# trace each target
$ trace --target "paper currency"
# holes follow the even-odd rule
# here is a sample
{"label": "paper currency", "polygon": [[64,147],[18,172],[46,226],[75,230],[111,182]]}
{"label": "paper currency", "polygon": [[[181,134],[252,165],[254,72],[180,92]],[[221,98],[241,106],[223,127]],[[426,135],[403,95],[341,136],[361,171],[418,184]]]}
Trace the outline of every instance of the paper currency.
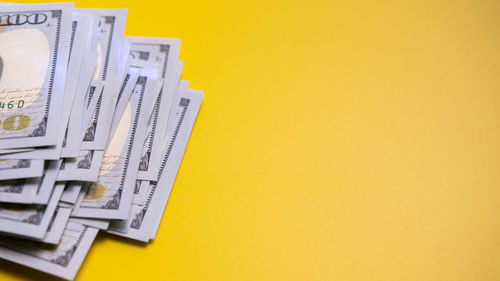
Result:
{"label": "paper currency", "polygon": [[178,60],[180,45],[180,40],[163,38],[132,37],[131,53],[138,52],[146,48],[152,48],[156,49],[156,54],[151,52],[150,56],[153,57],[156,64],[160,71],[160,78],[162,82],[159,95],[155,102],[155,106],[148,122],[147,138],[141,154],[141,161],[139,167],[138,179],[155,180],[160,165],[161,143],[165,137],[168,118],[173,99],[182,68],[182,64]]}
{"label": "paper currency", "polygon": [[180,92],[175,101],[176,107],[172,114],[170,128],[167,138],[167,145],[165,149],[159,174],[157,181],[151,181],[149,185],[147,199],[144,204],[134,204],[132,207],[132,212],[127,220],[117,221],[112,221],[110,226],[108,232],[118,235],[146,242],[155,237],[159,224],[179,166],[193,125],[200,107],[203,96],[201,92],[190,90]]}
{"label": "paper currency", "polygon": [[68,62],[73,4],[42,4],[38,5],[16,5],[3,7],[0,11],[0,63],[0,110],[1,114],[0,145],[1,149],[54,145],[58,143],[58,130],[61,125],[57,121],[60,116],[60,110],[62,106],[67,66]]}
{"label": "paper currency", "polygon": [[87,23],[91,26],[89,27],[90,39],[84,40],[85,44],[83,48],[84,56],[76,84],[72,109],[70,116],[62,151],[61,157],[77,157],[83,140],[81,135],[82,127],[82,119],[85,107],[83,105],[86,93],[90,90],[89,87],[97,62],[97,39],[99,19],[100,19],[99,14],[92,10],[86,9],[76,9],[75,13],[87,18]]}
{"label": "paper currency", "polygon": [[66,279],[73,280],[99,230],[145,242],[154,239],[203,97],[201,92],[188,89],[188,82],[180,80],[183,64],[179,59],[180,39],[123,36],[127,11],[123,9],[75,9],[72,3],[57,4],[20,4],[0,2],[0,257]]}
{"label": "paper currency", "polygon": [[114,105],[113,104],[115,93],[122,81],[117,81],[118,73],[120,62],[119,51],[122,44],[126,14],[126,10],[122,9],[104,9],[100,10],[101,18],[100,16],[97,50],[98,57],[93,79],[104,82],[104,87],[101,93],[98,93],[91,98],[97,100],[96,107],[91,107],[87,109],[87,116],[89,113],[92,117],[89,122],[84,123],[83,143],[81,149],[90,150],[102,150],[105,148],[112,116],[103,113],[107,113],[112,112]]}
{"label": "paper currency", "polygon": [[68,121],[74,100],[75,92],[79,76],[84,54],[85,42],[90,39],[92,23],[92,18],[82,14],[75,13],[73,16],[70,46],[69,45],[70,50],[62,105],[58,122],[60,125],[57,132],[57,143],[55,146],[51,146],[27,152],[13,154],[4,156],[5,159],[47,159],[58,160],[60,157],[63,144],[65,140],[65,135]]}
{"label": "paper currency", "polygon": [[76,208],[75,216],[80,217],[87,217],[117,219],[123,219],[127,218],[131,205],[135,183],[139,162],[138,156],[144,140],[144,132],[146,128],[148,118],[153,102],[156,98],[155,93],[157,78],[157,72],[150,69],[142,69],[135,86],[126,109],[121,118],[117,128],[104,154],[97,182],[91,185],[83,198],[80,198]]}

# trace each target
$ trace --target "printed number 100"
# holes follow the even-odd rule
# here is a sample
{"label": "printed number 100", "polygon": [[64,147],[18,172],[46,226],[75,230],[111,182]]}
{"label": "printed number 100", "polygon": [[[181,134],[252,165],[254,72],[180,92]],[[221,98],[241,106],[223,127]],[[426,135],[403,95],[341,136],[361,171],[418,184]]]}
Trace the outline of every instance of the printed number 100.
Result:
{"label": "printed number 100", "polygon": [[23,115],[16,115],[7,118],[2,122],[0,119],[0,126],[2,126],[4,130],[12,131],[16,131],[24,129],[29,126],[31,120],[29,116]]}

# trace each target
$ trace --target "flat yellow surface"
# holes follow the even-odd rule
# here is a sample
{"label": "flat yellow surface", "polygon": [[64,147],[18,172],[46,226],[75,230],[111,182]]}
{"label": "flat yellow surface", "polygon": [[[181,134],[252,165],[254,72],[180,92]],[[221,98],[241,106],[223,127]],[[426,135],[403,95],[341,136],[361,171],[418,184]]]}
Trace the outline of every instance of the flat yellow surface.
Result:
{"label": "flat yellow surface", "polygon": [[[181,59],[186,62],[182,78],[191,81],[190,87],[205,90],[205,98],[175,184],[156,241],[146,246],[100,234],[75,280],[273,281],[277,280],[428,281],[499,281],[500,277],[500,35],[499,1],[306,1],[287,0],[221,1],[188,0],[166,1],[110,1],[90,0],[77,2],[78,7],[129,7],[126,35],[162,36],[182,38]],[[6,262],[0,262],[0,280],[53,280],[46,275]]]}

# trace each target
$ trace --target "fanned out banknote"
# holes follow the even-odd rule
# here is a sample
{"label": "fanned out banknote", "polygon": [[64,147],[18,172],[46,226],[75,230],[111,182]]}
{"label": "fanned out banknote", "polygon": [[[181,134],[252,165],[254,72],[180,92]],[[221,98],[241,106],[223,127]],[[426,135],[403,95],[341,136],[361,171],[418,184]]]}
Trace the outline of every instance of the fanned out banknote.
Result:
{"label": "fanned out banknote", "polygon": [[161,166],[156,180],[148,182],[150,184],[139,186],[147,191],[146,201],[138,204],[133,203],[131,213],[126,220],[112,221],[110,226],[108,232],[119,235],[146,242],[155,237],[161,218],[186,146],[197,114],[203,97],[202,93],[194,90],[187,90],[179,92],[174,102],[174,106],[170,117],[169,128],[163,149]]}
{"label": "fanned out banknote", "polygon": [[123,9],[80,9],[69,3],[39,4],[21,4],[0,2],[0,258],[70,280],[74,278],[99,231],[105,231],[120,236],[144,242],[154,239],[158,229],[203,98],[203,92],[189,89],[189,82],[180,79],[184,63],[179,60],[180,40],[171,38],[133,37],[124,36],[127,10]]}

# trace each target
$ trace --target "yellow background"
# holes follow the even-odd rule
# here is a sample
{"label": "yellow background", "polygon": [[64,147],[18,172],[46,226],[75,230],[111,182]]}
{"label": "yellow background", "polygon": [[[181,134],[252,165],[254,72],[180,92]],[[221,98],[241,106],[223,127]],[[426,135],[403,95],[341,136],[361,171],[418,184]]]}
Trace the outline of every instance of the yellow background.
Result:
{"label": "yellow background", "polygon": [[[498,1],[324,1],[270,0],[236,1],[232,0],[110,1],[89,0],[76,3],[80,7],[129,7],[126,34],[182,38],[181,59],[186,62],[182,78],[191,81],[190,87],[205,90],[205,98],[175,184],[156,241],[145,246],[100,233],[76,280],[177,280],[181,281],[312,280],[383,280],[500,281],[500,115],[500,22]],[[6,262],[0,262],[0,280],[41,280],[48,276]]]}

